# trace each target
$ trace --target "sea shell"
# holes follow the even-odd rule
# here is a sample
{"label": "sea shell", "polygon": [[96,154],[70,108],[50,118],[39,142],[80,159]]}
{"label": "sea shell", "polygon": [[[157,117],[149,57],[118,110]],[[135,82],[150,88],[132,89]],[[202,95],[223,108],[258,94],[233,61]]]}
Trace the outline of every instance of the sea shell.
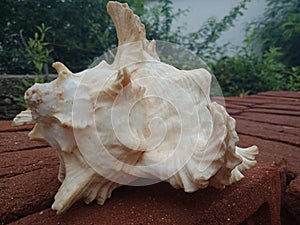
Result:
{"label": "sea shell", "polygon": [[238,138],[235,128],[235,120],[228,115],[224,107],[210,100],[210,92],[211,74],[204,69],[182,70],[161,62],[156,52],[156,42],[147,40],[144,26],[127,5],[109,1],[107,8],[116,28],[119,42],[117,54],[113,63],[100,62],[96,67],[74,74],[60,62],[53,63],[59,77],[50,83],[36,84],[26,91],[25,99],[29,109],[19,114],[13,121],[14,125],[34,123],[34,128],[29,134],[30,139],[47,141],[57,151],[60,161],[58,178],[62,183],[55,197],[55,202],[51,207],[61,214],[80,198],[89,203],[95,200],[101,205],[110,197],[113,190],[121,185],[126,185],[140,178],[158,179],[168,182],[175,188],[181,188],[188,193],[209,186],[223,188],[243,178],[242,171],[256,165],[255,156],[258,152],[257,147],[241,148],[236,146]]}

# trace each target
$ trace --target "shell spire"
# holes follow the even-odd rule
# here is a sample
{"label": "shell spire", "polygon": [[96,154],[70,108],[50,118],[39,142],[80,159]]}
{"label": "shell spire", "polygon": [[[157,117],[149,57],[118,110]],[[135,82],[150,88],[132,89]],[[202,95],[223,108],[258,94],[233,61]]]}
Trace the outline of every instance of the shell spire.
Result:
{"label": "shell spire", "polygon": [[129,43],[146,40],[146,35],[145,28],[144,24],[142,24],[138,16],[134,14],[130,8],[129,8],[127,3],[122,4],[118,2],[114,2],[110,1],[107,5],[107,9],[108,13],[111,17],[116,28],[119,46],[124,44]]}
{"label": "shell spire", "polygon": [[[131,62],[124,55],[132,57],[132,62],[147,60],[153,60],[160,61],[156,51],[156,42],[153,40],[149,42],[146,37],[146,33],[144,24],[142,24],[139,17],[133,13],[133,11],[129,8],[127,3],[120,4],[119,2],[109,1],[107,5],[107,10],[112,19],[116,29],[118,40],[118,46],[119,46],[117,54],[115,58],[114,67],[116,68],[124,66],[125,64],[129,64]],[[124,58],[126,61],[124,64]]]}

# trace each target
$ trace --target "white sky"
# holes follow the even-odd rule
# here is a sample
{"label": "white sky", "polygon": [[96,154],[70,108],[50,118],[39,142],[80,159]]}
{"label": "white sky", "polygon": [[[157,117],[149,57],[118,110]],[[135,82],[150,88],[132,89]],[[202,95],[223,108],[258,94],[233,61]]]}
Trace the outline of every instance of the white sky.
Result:
{"label": "white sky", "polygon": [[[176,25],[182,25],[186,24],[186,33],[196,31],[207,18],[213,16],[219,19],[228,14],[231,9],[239,4],[240,0],[173,0],[173,4],[175,9],[179,8],[184,9],[189,9],[187,15],[180,18]],[[220,39],[218,43],[222,44],[230,41],[231,42],[238,45],[241,45],[245,35],[245,24],[252,21],[253,19],[258,18],[262,15],[266,4],[265,0],[251,0],[253,1],[247,4],[247,11],[244,11],[244,15],[237,20],[234,27],[228,30]]]}

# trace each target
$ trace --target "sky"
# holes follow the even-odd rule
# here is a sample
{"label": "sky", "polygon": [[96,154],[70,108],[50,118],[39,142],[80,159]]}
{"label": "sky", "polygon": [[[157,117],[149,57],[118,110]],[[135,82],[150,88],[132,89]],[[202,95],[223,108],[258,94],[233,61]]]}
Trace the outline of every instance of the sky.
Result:
{"label": "sky", "polygon": [[[231,9],[239,4],[240,0],[173,0],[173,5],[175,10],[179,8],[182,9],[188,9],[189,11],[186,16],[182,16],[176,23],[176,26],[184,25],[186,28],[185,33],[196,31],[208,18],[213,16],[220,20],[224,16],[228,14]],[[266,4],[266,0],[253,0],[247,4],[247,9],[244,13],[244,15],[239,17],[235,24],[235,27],[231,28],[227,31],[224,34],[218,41],[219,44],[230,42],[237,45],[242,45],[243,40],[245,36],[245,30],[246,24],[254,19],[259,18],[263,14]]]}

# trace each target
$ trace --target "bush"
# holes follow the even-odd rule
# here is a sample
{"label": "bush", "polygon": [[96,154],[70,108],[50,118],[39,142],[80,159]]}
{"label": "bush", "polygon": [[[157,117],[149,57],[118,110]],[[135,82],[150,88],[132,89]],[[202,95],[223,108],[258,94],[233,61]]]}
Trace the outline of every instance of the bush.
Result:
{"label": "bush", "polygon": [[278,64],[274,59],[276,56],[275,52],[267,52],[263,57],[259,53],[251,52],[249,54],[249,49],[245,48],[243,52],[241,49],[237,55],[231,57],[225,56],[219,59],[214,63],[210,63],[210,67],[216,76],[222,88],[223,93],[225,96],[236,95],[247,95],[252,94],[263,91],[272,90],[279,90],[281,77],[280,73],[282,68],[281,64]]}
{"label": "bush", "polygon": [[253,40],[253,44],[260,47],[262,51],[266,51],[272,47],[280,48],[282,53],[280,60],[282,62],[288,67],[296,66],[300,66],[300,41],[300,4],[299,0],[267,0],[267,7],[262,18],[252,23],[251,25]]}
{"label": "bush", "polygon": [[[284,90],[299,91],[300,69],[299,61],[300,17],[299,9],[300,5],[299,0],[267,0],[268,6],[263,18],[249,26],[249,34],[246,38],[246,47],[234,47],[236,54],[233,56],[229,56],[230,45],[217,46],[216,42],[226,30],[233,26],[238,17],[243,15],[243,11],[251,0],[243,0],[219,21],[214,18],[209,18],[198,30],[187,35],[183,35],[182,31],[183,27],[178,27],[174,30],[171,29],[177,18],[186,14],[186,10],[173,11],[172,0],[158,0],[158,4],[151,8],[147,7],[147,0],[126,0],[137,15],[141,15],[142,22],[146,25],[148,39],[162,40],[178,44],[181,47],[189,49],[192,53],[196,54],[208,64],[220,83],[225,95],[241,95],[252,94],[263,91],[274,90]],[[1,0],[0,5],[0,25],[3,32],[0,33],[0,73],[27,73],[39,68],[46,68],[45,64],[58,60],[64,62],[72,71],[76,72],[87,68],[95,58],[101,55],[108,49],[116,47],[117,40],[115,30],[109,17],[106,12],[105,6],[108,0],[72,0],[66,1],[40,0]],[[46,23],[44,27],[52,27],[45,36],[36,36],[36,26]],[[181,51],[178,51],[178,58],[182,58]],[[39,41],[46,44],[38,47]],[[27,40],[32,37],[31,41],[32,47]],[[181,64],[188,64],[189,59]],[[175,59],[168,59],[170,62]],[[186,65],[194,67],[196,65]]]}
{"label": "bush", "polygon": [[[62,61],[69,66],[72,71],[76,72],[85,69],[93,61],[94,57],[101,55],[106,50],[114,46],[117,42],[116,33],[111,20],[106,11],[106,5],[109,0],[70,0],[66,1],[60,0],[0,0],[0,27],[2,32],[0,34],[0,74],[6,73],[9,74],[26,74],[34,70],[34,66],[31,62],[31,58],[26,50],[26,43],[29,37],[33,37],[36,32],[36,27],[44,23],[48,27],[52,28],[47,34],[45,40],[53,51],[50,56],[56,61]],[[143,13],[145,0],[126,0],[137,13]]]}
{"label": "bush", "polygon": [[245,39],[245,47],[235,47],[236,54],[229,58],[227,49],[223,47],[222,57],[214,59],[209,63],[222,88],[224,95],[243,95],[254,94],[258,92],[283,90],[296,91],[300,91],[300,41],[300,4],[299,0],[267,0],[267,7],[263,17],[249,25],[248,30],[248,34]]}

